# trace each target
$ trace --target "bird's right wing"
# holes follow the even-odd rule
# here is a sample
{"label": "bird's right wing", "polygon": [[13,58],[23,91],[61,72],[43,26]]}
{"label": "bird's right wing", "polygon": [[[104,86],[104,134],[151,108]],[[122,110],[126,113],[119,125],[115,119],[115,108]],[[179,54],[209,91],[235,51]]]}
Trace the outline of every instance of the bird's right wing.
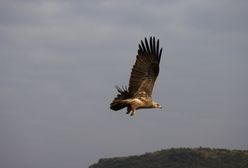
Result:
{"label": "bird's right wing", "polygon": [[159,40],[156,41],[154,37],[150,37],[149,45],[147,40],[145,37],[144,43],[142,40],[139,45],[138,54],[136,58],[136,61],[132,69],[131,75],[129,83],[129,89],[128,87],[129,94],[133,97],[139,96],[139,94],[145,94],[146,96],[151,97],[152,92],[154,85],[154,84],[159,73],[159,65],[161,57],[162,52],[162,48],[159,48]]}

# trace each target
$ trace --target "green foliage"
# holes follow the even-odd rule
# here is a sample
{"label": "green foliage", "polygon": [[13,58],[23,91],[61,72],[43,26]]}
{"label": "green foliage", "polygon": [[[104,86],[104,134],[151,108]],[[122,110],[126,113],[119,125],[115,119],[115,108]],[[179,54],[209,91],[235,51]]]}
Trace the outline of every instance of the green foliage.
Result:
{"label": "green foliage", "polygon": [[163,150],[151,153],[146,153],[142,155],[138,156],[120,157],[105,159],[100,159],[99,162],[89,167],[91,168],[183,168],[242,168],[248,168],[248,151],[236,150],[219,149],[201,148],[192,148],[194,149],[186,148],[173,148],[171,149]]}

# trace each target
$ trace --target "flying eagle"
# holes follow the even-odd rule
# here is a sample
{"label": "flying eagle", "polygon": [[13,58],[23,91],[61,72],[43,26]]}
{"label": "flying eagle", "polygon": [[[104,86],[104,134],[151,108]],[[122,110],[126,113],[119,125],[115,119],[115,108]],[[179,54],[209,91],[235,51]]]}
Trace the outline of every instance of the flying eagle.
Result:
{"label": "flying eagle", "polygon": [[131,75],[128,88],[124,87],[120,88],[121,87],[116,86],[118,93],[110,105],[110,108],[115,111],[122,109],[127,107],[127,114],[130,114],[132,117],[136,112],[136,110],[143,108],[163,108],[158,103],[152,100],[152,91],[157,77],[159,73],[159,65],[161,57],[162,52],[162,48],[159,47],[159,40],[155,41],[155,37],[150,37],[149,44],[147,39],[145,38],[144,43],[141,39],[141,43],[139,45],[138,54],[136,58],[136,61],[132,68]]}

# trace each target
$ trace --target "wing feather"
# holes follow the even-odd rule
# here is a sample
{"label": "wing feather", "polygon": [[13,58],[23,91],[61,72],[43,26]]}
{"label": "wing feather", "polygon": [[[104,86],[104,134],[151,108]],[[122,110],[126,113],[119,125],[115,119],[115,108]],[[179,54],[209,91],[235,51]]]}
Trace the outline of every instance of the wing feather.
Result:
{"label": "wing feather", "polygon": [[157,44],[154,37],[150,37],[149,44],[148,42],[146,38],[145,37],[144,43],[142,40],[139,45],[138,54],[136,58],[136,61],[132,69],[128,90],[130,95],[133,97],[136,97],[144,94],[144,93],[149,97],[151,97],[154,84],[159,73],[159,65],[161,57],[162,51],[162,47],[160,50],[159,45],[159,40],[157,40]]}

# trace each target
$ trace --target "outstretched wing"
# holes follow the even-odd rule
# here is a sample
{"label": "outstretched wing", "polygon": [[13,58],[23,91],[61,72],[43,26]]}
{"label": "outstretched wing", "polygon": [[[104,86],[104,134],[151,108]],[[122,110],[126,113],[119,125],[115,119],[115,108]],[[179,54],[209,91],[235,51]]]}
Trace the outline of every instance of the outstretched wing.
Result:
{"label": "outstretched wing", "polygon": [[138,54],[136,58],[136,61],[132,69],[131,75],[129,83],[129,89],[128,87],[129,94],[133,97],[137,97],[145,94],[147,96],[151,97],[152,92],[154,85],[154,84],[159,73],[159,65],[161,57],[162,51],[162,47],[160,50],[159,45],[159,40],[156,41],[154,37],[150,37],[149,45],[147,40],[145,37],[144,43],[142,40],[139,45]]}

